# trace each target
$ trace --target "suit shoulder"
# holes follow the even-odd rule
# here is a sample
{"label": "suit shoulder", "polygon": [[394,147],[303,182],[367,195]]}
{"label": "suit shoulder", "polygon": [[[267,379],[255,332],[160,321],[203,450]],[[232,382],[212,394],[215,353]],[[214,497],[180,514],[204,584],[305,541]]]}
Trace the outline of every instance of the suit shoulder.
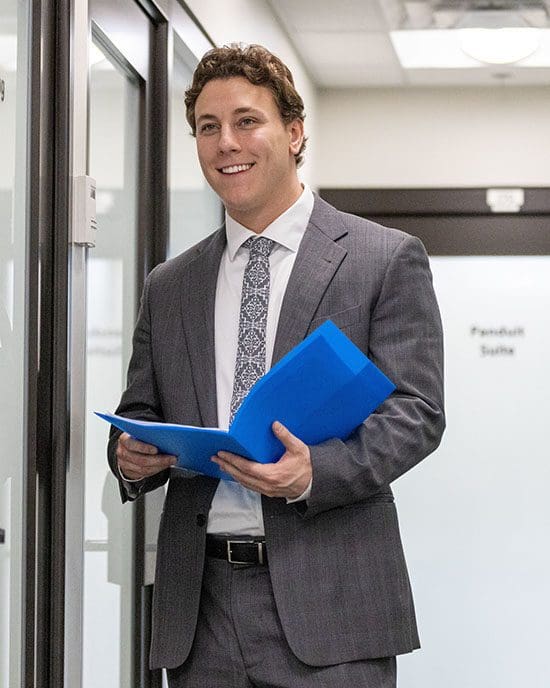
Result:
{"label": "suit shoulder", "polygon": [[218,229],[197,243],[180,254],[161,263],[154,268],[149,274],[148,281],[157,283],[181,278],[185,273],[185,269],[205,251],[209,249],[216,242],[221,241],[225,241],[225,230],[223,226]]}
{"label": "suit shoulder", "polygon": [[369,219],[341,211],[317,197],[312,216],[312,221],[320,231],[324,232],[348,251],[349,255],[353,256],[362,261],[369,261],[370,269],[384,271],[395,260],[401,258],[414,259],[419,258],[424,262],[427,255],[424,247],[420,239],[401,230],[391,227],[387,227]]}
{"label": "suit shoulder", "polygon": [[398,229],[387,227],[368,219],[339,210],[319,197],[317,197],[312,216],[312,220],[322,232],[328,227],[332,227],[330,232],[335,239],[338,235],[347,234],[352,241],[364,242],[369,243],[372,247],[378,245],[388,248],[395,248],[404,241],[411,238],[409,234]]}
{"label": "suit shoulder", "polygon": [[374,257],[379,262],[380,266],[388,268],[395,261],[405,260],[420,261],[424,266],[428,260],[427,252],[421,240],[417,237],[401,230],[385,226],[371,220],[351,215],[345,214],[349,223],[348,234],[348,246],[354,246],[356,250]]}
{"label": "suit shoulder", "polygon": [[336,211],[341,215],[344,224],[350,233],[362,234],[364,238],[370,241],[377,241],[382,243],[396,246],[408,239],[412,238],[412,235],[398,229],[382,225],[372,220],[340,211]]}

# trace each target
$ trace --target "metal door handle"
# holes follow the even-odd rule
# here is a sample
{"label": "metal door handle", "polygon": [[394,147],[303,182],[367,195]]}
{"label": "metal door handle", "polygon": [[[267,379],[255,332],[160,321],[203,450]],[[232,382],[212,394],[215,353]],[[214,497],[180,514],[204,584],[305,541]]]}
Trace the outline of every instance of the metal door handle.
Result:
{"label": "metal door handle", "polygon": [[3,544],[5,541],[5,530],[1,528],[0,529],[0,544]]}

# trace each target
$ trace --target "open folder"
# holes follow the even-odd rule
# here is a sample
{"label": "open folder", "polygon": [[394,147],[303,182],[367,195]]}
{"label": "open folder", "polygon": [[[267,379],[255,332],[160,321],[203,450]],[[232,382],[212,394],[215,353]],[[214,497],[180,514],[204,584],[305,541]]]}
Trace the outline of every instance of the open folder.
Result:
{"label": "open folder", "polygon": [[161,453],[178,456],[178,467],[193,470],[213,477],[231,480],[210,458],[221,450],[228,451],[262,463],[274,462],[284,454],[284,447],[271,431],[272,422],[278,420],[306,444],[313,445],[333,437],[344,439],[391,394],[396,386],[330,321],[326,321],[285,356],[251,388],[236,414],[229,430],[134,420],[107,413],[95,414],[137,439],[156,446]]}

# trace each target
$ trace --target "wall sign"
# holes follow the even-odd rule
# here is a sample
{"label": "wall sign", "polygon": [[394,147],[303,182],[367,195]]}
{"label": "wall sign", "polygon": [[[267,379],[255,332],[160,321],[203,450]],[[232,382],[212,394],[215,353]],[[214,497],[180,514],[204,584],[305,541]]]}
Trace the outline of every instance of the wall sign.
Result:
{"label": "wall sign", "polygon": [[470,336],[479,343],[479,349],[481,357],[496,356],[512,356],[516,354],[518,339],[525,338],[525,328],[521,326],[486,327],[475,324],[470,327]]}
{"label": "wall sign", "polygon": [[498,188],[487,189],[486,196],[486,201],[488,205],[493,213],[519,213],[525,201],[524,189]]}

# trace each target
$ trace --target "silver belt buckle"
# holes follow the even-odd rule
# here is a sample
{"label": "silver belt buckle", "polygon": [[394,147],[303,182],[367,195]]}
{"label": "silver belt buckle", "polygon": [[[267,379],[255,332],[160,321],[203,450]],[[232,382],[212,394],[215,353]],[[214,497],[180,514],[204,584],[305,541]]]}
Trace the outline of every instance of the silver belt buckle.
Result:
{"label": "silver belt buckle", "polygon": [[258,554],[258,564],[263,565],[264,561],[263,542],[251,542],[248,540],[228,540],[226,544],[227,544],[227,558],[229,563],[236,564],[250,564],[253,562],[245,561],[241,561],[233,559],[232,554],[232,545],[239,544],[254,544],[257,546]]}

